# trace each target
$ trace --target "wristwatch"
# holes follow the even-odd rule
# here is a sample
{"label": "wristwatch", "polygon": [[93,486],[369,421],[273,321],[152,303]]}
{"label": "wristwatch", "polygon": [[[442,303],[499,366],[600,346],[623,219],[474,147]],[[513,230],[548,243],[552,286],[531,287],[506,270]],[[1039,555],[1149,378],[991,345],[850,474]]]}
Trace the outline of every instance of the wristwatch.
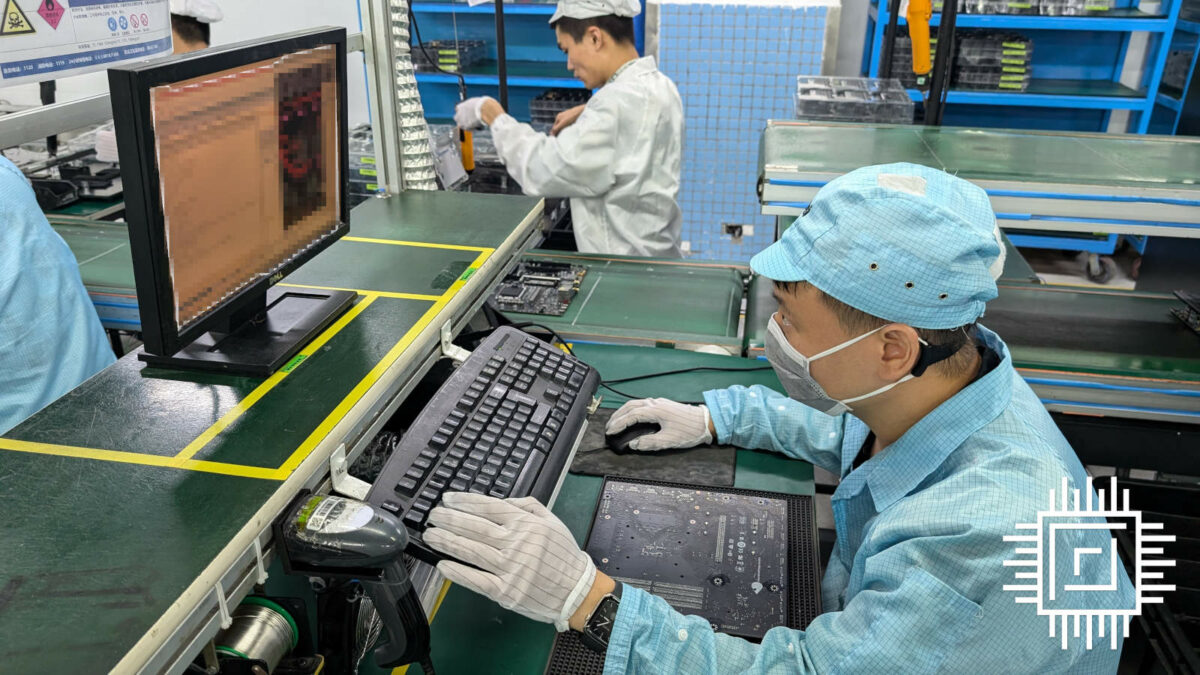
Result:
{"label": "wristwatch", "polygon": [[580,642],[592,650],[602,654],[606,652],[611,634],[618,612],[622,588],[622,584],[617,582],[612,592],[602,597],[588,618],[580,634]]}

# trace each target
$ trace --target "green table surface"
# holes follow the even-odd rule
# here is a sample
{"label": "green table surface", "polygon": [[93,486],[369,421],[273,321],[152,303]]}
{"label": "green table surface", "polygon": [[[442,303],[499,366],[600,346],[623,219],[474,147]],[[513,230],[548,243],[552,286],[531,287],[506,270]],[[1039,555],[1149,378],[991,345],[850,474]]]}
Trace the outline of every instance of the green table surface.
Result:
{"label": "green table surface", "polygon": [[114,666],[182,598],[197,602],[196,580],[214,572],[233,538],[259,532],[274,517],[264,505],[293,495],[341,441],[351,447],[390,386],[416,374],[418,349],[433,351],[438,326],[499,275],[503,261],[517,254],[535,230],[541,202],[534,198],[452,193],[408,193],[383,200],[369,200],[353,212],[351,233],[283,282],[361,289],[357,304],[301,352],[308,358],[264,380],[225,374],[204,374],[148,368],[130,354],[0,437],[0,498],[5,516],[0,534],[0,671],[15,672],[105,672]]}
{"label": "green table surface", "polygon": [[1196,194],[1200,191],[1196,181],[1200,173],[1200,141],[1173,137],[912,126],[881,126],[771,121],[763,133],[760,161],[769,177],[775,167],[791,174],[835,176],[863,166],[905,161],[936,167],[975,182],[1100,185],[1107,188],[1166,189]]}
{"label": "green table surface", "polygon": [[532,321],[546,325],[569,339],[640,344],[718,345],[740,353],[739,324],[746,266],[733,263],[656,259],[590,254],[562,254],[533,250],[525,259],[552,261],[584,266],[588,269],[577,294],[562,317],[505,312],[514,322]]}
{"label": "green table surface", "polygon": [[[433,662],[441,675],[452,675],[477,673],[527,675],[543,672],[556,634],[550,625],[531,621],[461,587],[451,585],[432,623]],[[603,378],[609,379],[700,366],[757,368],[762,362],[734,357],[705,354],[670,349],[617,345],[577,344],[575,354],[598,369]],[[736,487],[813,495],[812,468],[808,463],[761,451],[738,450],[735,482]],[[775,375],[770,370],[745,373],[702,372],[651,379],[621,387],[638,396],[661,396],[684,400],[698,399],[704,390],[738,384],[765,384],[779,388]],[[552,511],[567,524],[582,547],[593,517],[603,480],[599,477],[568,474]],[[616,406],[625,399],[602,390],[605,406]]]}

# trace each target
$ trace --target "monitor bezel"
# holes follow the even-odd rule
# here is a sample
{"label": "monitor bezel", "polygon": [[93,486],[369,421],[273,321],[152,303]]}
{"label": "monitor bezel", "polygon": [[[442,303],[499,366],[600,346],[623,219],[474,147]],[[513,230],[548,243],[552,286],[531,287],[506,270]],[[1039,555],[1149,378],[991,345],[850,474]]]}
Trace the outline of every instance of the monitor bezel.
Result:
{"label": "monitor bezel", "polygon": [[[349,232],[348,184],[349,174],[346,29],[323,27],[213,48],[149,63],[110,69],[108,77],[125,197],[126,214],[144,347],[149,354],[171,355],[221,324],[221,320],[259,301],[266,290]],[[335,229],[313,245],[257,281],[252,282],[181,330],[177,323],[173,283],[171,277],[149,92],[154,87],[186,80],[325,45],[335,46],[338,79],[337,100],[339,146],[340,196],[339,222]]]}

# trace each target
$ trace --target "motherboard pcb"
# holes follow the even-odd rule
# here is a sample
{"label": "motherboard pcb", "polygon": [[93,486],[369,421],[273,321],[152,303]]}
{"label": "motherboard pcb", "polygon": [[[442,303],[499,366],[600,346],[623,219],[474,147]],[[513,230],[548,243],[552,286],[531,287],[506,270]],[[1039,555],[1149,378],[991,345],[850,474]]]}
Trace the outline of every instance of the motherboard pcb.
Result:
{"label": "motherboard pcb", "polygon": [[493,306],[501,311],[554,316],[564,315],[578,291],[587,271],[586,267],[560,263],[540,261],[522,261],[503,279],[492,297]]}
{"label": "motherboard pcb", "polygon": [[786,496],[715,488],[711,489],[611,478],[606,481],[586,548],[600,569],[617,580],[661,597],[680,613],[704,616],[717,631],[758,640],[771,627],[789,625],[789,503]]}

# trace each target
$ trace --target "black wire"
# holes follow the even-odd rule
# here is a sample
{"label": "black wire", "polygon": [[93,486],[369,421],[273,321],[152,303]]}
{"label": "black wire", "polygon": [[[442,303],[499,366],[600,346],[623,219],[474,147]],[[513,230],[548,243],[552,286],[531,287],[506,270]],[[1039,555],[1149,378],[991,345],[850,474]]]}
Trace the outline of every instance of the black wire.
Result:
{"label": "black wire", "polygon": [[569,355],[575,356],[569,344],[554,330],[545,325],[533,322],[525,322],[512,324],[513,328],[523,329],[530,327],[535,327],[547,331],[552,337],[558,341]]}
{"label": "black wire", "polygon": [[700,371],[733,372],[755,372],[773,369],[770,365],[747,368],[731,367],[701,366],[693,367],[661,372],[657,372],[634,376],[604,380],[603,384],[617,384],[628,382]]}
{"label": "black wire", "polygon": [[421,658],[420,663],[421,667],[424,672],[424,675],[435,675],[435,671],[433,666],[431,657],[429,656]]}
{"label": "black wire", "polygon": [[[645,398],[645,396],[634,395],[618,390],[601,381],[600,386],[618,395],[623,396],[631,400]],[[706,401],[679,401],[672,399],[674,402],[690,405],[704,405]]]}
{"label": "black wire", "polygon": [[[413,34],[416,40],[417,46],[425,56],[427,61],[439,72],[456,77],[459,83],[460,100],[466,100],[466,87],[465,78],[462,73],[444,70],[440,65],[439,60],[431,57],[424,44],[420,34],[414,11],[412,7],[412,3],[409,3],[409,17],[410,23],[413,29]],[[454,41],[456,51],[458,48],[458,38],[456,34]]]}

